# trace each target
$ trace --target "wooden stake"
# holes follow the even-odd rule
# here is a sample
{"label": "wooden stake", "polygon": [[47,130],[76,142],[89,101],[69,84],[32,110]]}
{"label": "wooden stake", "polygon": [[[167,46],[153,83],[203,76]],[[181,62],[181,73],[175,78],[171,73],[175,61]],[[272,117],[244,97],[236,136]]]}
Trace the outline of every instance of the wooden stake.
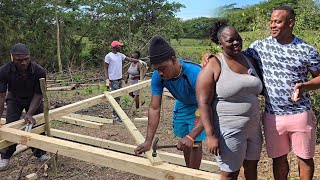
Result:
{"label": "wooden stake", "polygon": [[[51,137],[50,129],[49,112],[49,106],[50,106],[48,97],[46,91],[46,85],[45,78],[41,78],[40,81],[40,86],[42,94],[44,101],[44,113],[45,129],[47,136]],[[52,162],[51,160],[54,175],[57,177],[57,171],[56,158],[52,158]],[[50,155],[52,156],[51,152]]]}

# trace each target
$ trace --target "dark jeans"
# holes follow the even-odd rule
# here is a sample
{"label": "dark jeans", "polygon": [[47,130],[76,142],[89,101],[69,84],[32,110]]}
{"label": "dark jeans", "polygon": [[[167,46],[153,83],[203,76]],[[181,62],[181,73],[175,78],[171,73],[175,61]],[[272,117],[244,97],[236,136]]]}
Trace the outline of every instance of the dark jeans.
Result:
{"label": "dark jeans", "polygon": [[[122,88],[122,79],[118,79],[120,80],[110,80],[110,91],[112,91]],[[116,112],[117,111],[113,110],[113,116],[118,118],[119,120],[120,118]],[[120,97],[116,97],[118,98],[115,98],[116,101],[119,105],[120,100]]]}
{"label": "dark jeans", "polygon": [[[6,117],[6,124],[19,120],[21,117],[23,109],[27,112],[29,108],[30,102],[26,102],[9,99],[7,99],[6,102],[7,106]],[[7,159],[11,158],[11,157],[16,150],[17,143],[1,150],[1,158],[3,159]],[[46,154],[46,152],[42,150],[34,148],[31,148],[34,155],[35,156],[39,158],[40,157],[44,154]],[[38,108],[34,114],[34,115],[39,114],[43,112],[43,104],[41,103]],[[46,133],[42,133],[43,135]]]}

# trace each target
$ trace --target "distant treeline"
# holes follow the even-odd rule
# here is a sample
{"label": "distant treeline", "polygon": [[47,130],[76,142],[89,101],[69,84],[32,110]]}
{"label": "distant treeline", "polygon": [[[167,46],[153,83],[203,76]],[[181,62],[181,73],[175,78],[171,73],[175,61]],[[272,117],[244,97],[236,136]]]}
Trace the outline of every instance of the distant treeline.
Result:
{"label": "distant treeline", "polygon": [[[32,53],[32,58],[42,65],[51,72],[58,71],[57,50],[57,38],[59,33],[60,37],[62,69],[66,70],[89,67],[98,66],[102,64],[104,55],[110,50],[110,42],[116,39],[125,42],[124,53],[128,54],[134,50],[138,50],[142,51],[142,55],[146,56],[147,52],[148,42],[153,35],[158,34],[165,36],[168,40],[173,39],[187,38],[204,39],[208,38],[207,30],[216,18],[207,18],[203,17],[184,21],[176,17],[176,13],[185,5],[178,3],[170,3],[166,0],[110,0],[106,1],[96,0],[49,0],[2,0],[0,3],[0,64],[3,64],[9,60],[9,50],[12,45],[18,42],[26,43],[30,48]],[[237,9],[235,4],[224,6],[219,9],[219,17],[228,20],[230,24],[242,31],[259,31],[267,29],[269,16],[273,8],[283,4],[292,6],[295,10],[297,14],[296,22],[297,30],[310,30],[319,31],[319,24],[320,20],[319,9],[319,1],[307,0],[270,0],[254,5]],[[59,26],[59,30],[57,33],[57,22]]]}

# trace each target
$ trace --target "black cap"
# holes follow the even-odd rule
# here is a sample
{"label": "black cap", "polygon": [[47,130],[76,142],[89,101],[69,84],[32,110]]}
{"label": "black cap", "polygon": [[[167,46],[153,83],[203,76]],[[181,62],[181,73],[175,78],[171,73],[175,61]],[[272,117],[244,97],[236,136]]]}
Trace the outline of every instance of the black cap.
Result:
{"label": "black cap", "polygon": [[12,48],[11,47],[10,54],[15,55],[20,55],[18,54],[23,55],[30,54],[29,48],[24,44],[20,43],[15,44]]}
{"label": "black cap", "polygon": [[158,64],[165,61],[169,59],[173,56],[175,56],[175,52],[174,50],[166,41],[162,36],[157,35],[152,38],[150,43],[149,50],[150,63],[153,64]]}

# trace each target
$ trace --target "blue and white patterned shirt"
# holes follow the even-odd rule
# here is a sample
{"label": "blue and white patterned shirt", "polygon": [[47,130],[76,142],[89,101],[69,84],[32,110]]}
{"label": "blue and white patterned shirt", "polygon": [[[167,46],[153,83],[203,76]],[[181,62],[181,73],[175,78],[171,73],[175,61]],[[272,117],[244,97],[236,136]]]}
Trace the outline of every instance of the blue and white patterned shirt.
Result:
{"label": "blue and white patterned shirt", "polygon": [[307,43],[298,37],[294,37],[293,41],[289,44],[279,44],[276,39],[271,37],[262,40],[258,40],[251,44],[249,48],[245,51],[246,55],[250,56],[257,60],[263,74],[263,78],[265,87],[264,91],[265,95],[265,111],[272,114],[281,115],[296,114],[311,110],[309,93],[305,92],[303,93],[301,99],[295,103],[291,99],[291,95],[293,92],[293,88],[296,83],[308,81],[307,76],[308,72],[320,70],[320,57],[317,49]]}

